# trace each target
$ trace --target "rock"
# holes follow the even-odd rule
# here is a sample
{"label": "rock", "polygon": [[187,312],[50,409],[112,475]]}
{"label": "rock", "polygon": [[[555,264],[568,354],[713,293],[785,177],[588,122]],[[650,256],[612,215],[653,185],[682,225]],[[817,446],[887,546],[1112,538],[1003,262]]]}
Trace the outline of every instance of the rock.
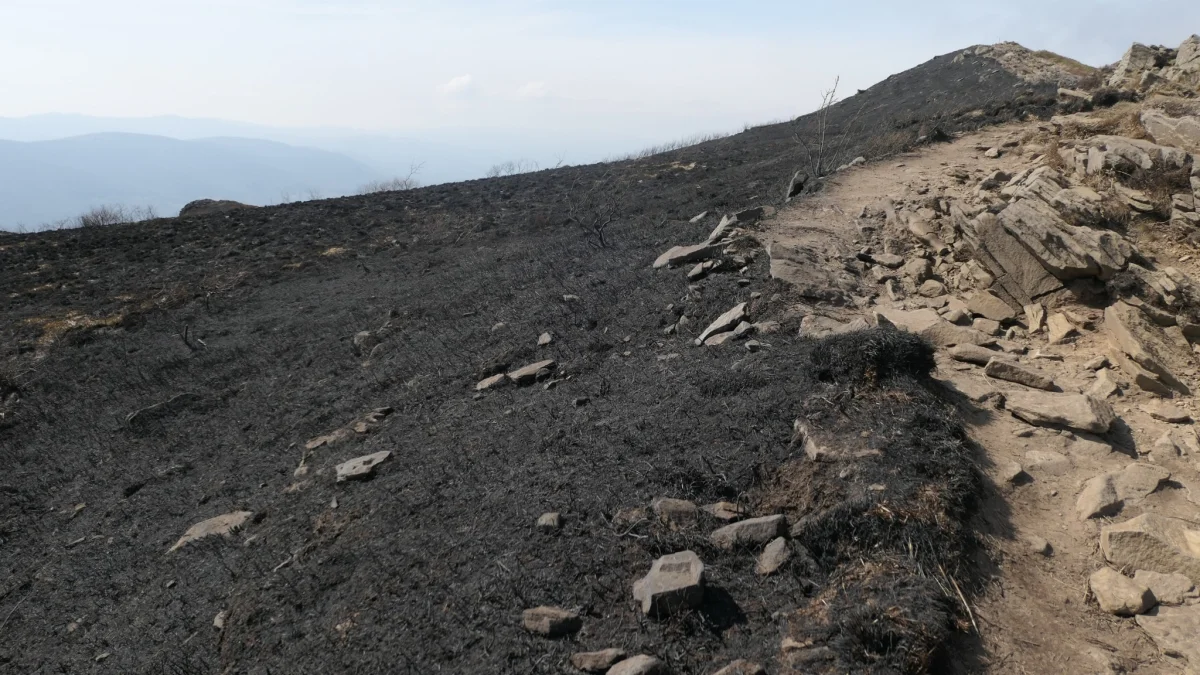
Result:
{"label": "rock", "polygon": [[1178,407],[1164,402],[1160,401],[1141,405],[1139,408],[1154,419],[1169,423],[1178,424],[1188,423],[1192,421],[1191,414]]}
{"label": "rock", "polygon": [[551,638],[555,638],[573,634],[579,631],[582,627],[582,619],[575,613],[561,608],[545,606],[535,607],[523,611],[523,627],[529,632]]}
{"label": "rock", "polygon": [[356,480],[366,479],[372,476],[377,465],[389,459],[392,453],[388,451],[382,451],[355,458],[336,465],[336,482],[343,482],[349,480]]}
{"label": "rock", "polygon": [[646,655],[638,655],[619,662],[610,668],[607,675],[669,675],[669,670],[665,664],[657,658]]}
{"label": "rock", "polygon": [[935,298],[946,294],[947,290],[945,286],[942,282],[932,279],[928,279],[919,286],[918,293],[922,296],[928,298]]}
{"label": "rock", "polygon": [[1057,388],[1052,380],[1042,375],[1021,367],[1008,361],[993,358],[984,366],[984,373],[990,377],[1020,384],[1030,387],[1050,391]]}
{"label": "rock", "polygon": [[1102,354],[1091,359],[1083,365],[1086,370],[1097,371],[1106,368],[1109,364],[1108,358]]}
{"label": "rock", "polygon": [[1141,77],[1143,73],[1153,70],[1156,66],[1157,56],[1154,50],[1139,43],[1134,43],[1125,53],[1109,76],[1107,83],[1110,87],[1119,88],[1127,88],[1131,82]]}
{"label": "rock", "polygon": [[949,354],[952,359],[963,362],[984,366],[990,361],[998,356],[997,352],[977,345],[966,344],[954,345],[949,351]]}
{"label": "rock", "polygon": [[966,240],[978,259],[994,277],[994,284],[986,284],[1005,291],[1021,304],[1031,304],[1034,298],[1061,288],[1061,282],[1052,276],[1018,239],[1004,229],[995,215],[985,212],[970,221],[962,219],[961,224]]}
{"label": "rock", "polygon": [[1154,449],[1156,453],[1161,453],[1168,457],[1172,457],[1179,456],[1180,453],[1178,444],[1175,441],[1170,432],[1166,432],[1156,440],[1154,444]]}
{"label": "rock", "polygon": [[748,514],[744,508],[734,503],[723,501],[701,507],[702,511],[719,520],[728,522],[743,518]]}
{"label": "rock", "polygon": [[993,147],[988,149],[984,153],[984,157],[995,159],[1001,157],[1001,151],[998,147]]}
{"label": "rock", "polygon": [[1025,479],[1028,475],[1020,464],[1015,462],[1007,462],[999,467],[998,472],[998,476],[1001,481],[1007,483],[1015,483]]}
{"label": "rock", "polygon": [[545,533],[552,533],[557,531],[561,528],[562,522],[561,514],[556,512],[549,512],[541,515],[536,522],[536,528]]}
{"label": "rock", "polygon": [[873,261],[877,264],[890,269],[897,269],[904,265],[904,258],[900,255],[888,253],[882,253],[878,254],[872,254]]}
{"label": "rock", "polygon": [[1186,521],[1152,513],[1146,513],[1130,520],[1101,528],[1101,549],[1106,559],[1115,565],[1132,569],[1140,569],[1168,574],[1179,573],[1185,575],[1195,583],[1200,583],[1200,529]]}
{"label": "rock", "polygon": [[696,281],[704,277],[713,266],[712,261],[707,261],[705,262],[697,263],[687,274],[687,279],[690,281]]}
{"label": "rock", "polygon": [[903,273],[912,279],[916,284],[920,284],[930,278],[932,274],[932,266],[929,260],[924,258],[914,258],[905,264],[903,268]]}
{"label": "rock", "polygon": [[501,373],[501,374],[494,375],[478,382],[474,388],[478,391],[482,391],[501,386],[509,380],[505,374]]}
{"label": "rock", "polygon": [[1187,350],[1168,339],[1159,326],[1153,324],[1139,309],[1119,300],[1105,309],[1105,328],[1113,347],[1123,353],[1141,367],[1155,374],[1167,386],[1186,394],[1191,392],[1168,367],[1172,363],[1190,364],[1191,357]]}
{"label": "rock", "polygon": [[1047,271],[1060,280],[1088,277],[1110,278],[1114,273],[1124,270],[1134,252],[1133,247],[1119,234],[1106,230],[1095,230],[1085,226],[1067,224],[1050,205],[1040,199],[1015,199],[997,217],[1003,228],[1022,243]]}
{"label": "rock", "polygon": [[792,555],[786,539],[781,536],[768,543],[760,555],[756,565],[756,573],[761,576],[769,576],[781,569],[788,561]]}
{"label": "rock", "polygon": [[719,548],[729,550],[740,547],[757,547],[765,544],[778,536],[787,525],[783,515],[773,515],[749,519],[728,525],[718,529],[710,535],[711,542]]}
{"label": "rock", "polygon": [[971,324],[970,317],[964,310],[954,308],[956,309],[949,309],[942,314],[943,318],[953,324],[960,325]]}
{"label": "rock", "polygon": [[1076,327],[1071,323],[1063,313],[1057,312],[1049,317],[1047,323],[1048,337],[1049,344],[1060,344],[1070,337],[1078,334]]}
{"label": "rock", "polygon": [[746,309],[747,303],[742,302],[735,306],[723,314],[714,321],[701,333],[696,342],[697,345],[704,343],[708,338],[714,335],[732,330],[746,318]]}
{"label": "rock", "polygon": [[1114,348],[1109,352],[1110,360],[1133,381],[1134,385],[1145,391],[1164,397],[1169,397],[1173,396],[1173,390],[1165,384],[1159,376],[1141,367],[1119,349]]}
{"label": "rock", "polygon": [[1146,109],[1141,113],[1140,118],[1143,126],[1155,143],[1166,146],[1173,146],[1192,153],[1200,154],[1200,116],[1186,115],[1178,118],[1169,116],[1160,110]]}
{"label": "rock", "polygon": [[688,263],[692,263],[709,259],[717,256],[723,247],[721,245],[704,243],[690,246],[676,246],[670,249],[657,258],[653,265],[656,270],[665,267],[672,267]]}
{"label": "rock", "polygon": [[628,654],[621,648],[610,648],[598,651],[574,653],[570,658],[571,665],[581,671],[592,673],[605,673],[616,663],[625,659]]}
{"label": "rock", "polygon": [[554,370],[556,363],[554,360],[546,360],[528,365],[506,374],[508,378],[517,385],[526,385],[533,384],[539,377],[539,373],[544,370]]}
{"label": "rock", "polygon": [[708,211],[703,211],[689,220],[689,224],[696,224],[700,222],[706,218],[708,214]]}
{"label": "rock", "polygon": [[188,528],[183,535],[167,552],[173,552],[194,541],[212,536],[229,536],[241,529],[247,521],[251,519],[254,514],[248,511],[236,511],[211,518],[195,524]]}
{"label": "rock", "polygon": [[732,662],[726,666],[715,672],[711,675],[766,675],[766,670],[759,664],[744,660],[740,659]]}
{"label": "rock", "polygon": [[687,527],[695,524],[698,518],[699,510],[693,502],[685,500],[669,498],[657,498],[651,504],[651,509],[658,517],[662,523],[670,525],[673,529]]}
{"label": "rock", "polygon": [[1110,135],[1099,135],[1087,139],[1088,151],[1087,171],[1089,175],[1109,171],[1120,173],[1132,172],[1141,169],[1145,171],[1179,169],[1186,165],[1187,153],[1180,149],[1158,145],[1150,141]]}
{"label": "rock", "polygon": [[1118,514],[1123,506],[1123,502],[1118,495],[1111,474],[1105,474],[1091,479],[1086,483],[1077,500],[1076,509],[1080,520],[1085,520],[1102,517],[1109,517]]}
{"label": "rock", "polygon": [[1200,667],[1200,640],[1195,639],[1200,633],[1200,605],[1195,604],[1184,607],[1174,607],[1160,606],[1151,611],[1135,618],[1138,624],[1151,638],[1162,653],[1166,655],[1186,659],[1192,674]]}
{"label": "rock", "polygon": [[809,179],[809,175],[801,169],[795,173],[789,182],[788,188],[785,194],[785,201],[789,200],[802,192],[806,183]]}
{"label": "rock", "polygon": [[972,323],[972,328],[985,335],[994,336],[1000,335],[1002,331],[1000,323],[996,321],[984,318],[975,318]]}
{"label": "rock", "polygon": [[1187,576],[1180,574],[1167,574],[1146,570],[1138,570],[1134,576],[1134,580],[1149,588],[1159,603],[1167,605],[1182,605],[1186,599],[1196,597],[1195,585]]}
{"label": "rock", "polygon": [[1025,453],[1025,466],[1036,473],[1044,473],[1050,475],[1063,475],[1071,470],[1071,462],[1068,457],[1055,451],[1032,450]]}
{"label": "rock", "polygon": [[1142,613],[1154,606],[1155,599],[1150,589],[1110,568],[1100,568],[1089,577],[1089,586],[1101,609],[1106,612],[1120,616],[1134,616]]}
{"label": "rock", "polygon": [[202,216],[232,211],[240,209],[253,209],[257,207],[230,200],[198,199],[185,204],[180,210],[178,216],[181,218]]}
{"label": "rock", "polygon": [[1021,390],[1007,393],[1005,407],[1015,416],[1035,426],[1064,426],[1075,430],[1098,434],[1105,434],[1117,416],[1110,404],[1086,395]]}
{"label": "rock", "polygon": [[967,308],[972,314],[981,316],[994,321],[1001,322],[1016,318],[1016,313],[1012,307],[990,290],[983,290],[974,294],[967,304]]}
{"label": "rock", "polygon": [[633,585],[633,596],[640,604],[643,613],[648,616],[666,616],[684,609],[698,607],[703,600],[704,590],[704,565],[693,551],[684,551],[658,558],[653,564],[649,573]]}
{"label": "rock", "polygon": [[727,332],[716,334],[706,339],[703,344],[708,347],[719,346],[737,337],[733,331],[727,331]]}
{"label": "rock", "polygon": [[213,622],[213,626],[218,630],[223,630],[228,617],[228,613],[227,610],[222,610],[214,617]]}
{"label": "rock", "polygon": [[1087,391],[1086,394],[1100,400],[1106,399],[1120,392],[1119,386],[1113,377],[1112,372],[1105,368],[1103,368],[1096,373],[1096,380]]}
{"label": "rock", "polygon": [[890,309],[877,310],[877,316],[898,328],[921,335],[936,346],[946,347],[958,344],[966,344],[983,345],[992,343],[993,339],[976,330],[953,325],[942,319],[933,309],[925,309],[909,311]]}
{"label": "rock", "polygon": [[551,344],[553,340],[552,335],[548,332],[543,332],[539,337],[537,343],[538,346],[547,346]]}
{"label": "rock", "polygon": [[1036,555],[1048,556],[1052,554],[1053,548],[1047,540],[1041,537],[1034,535],[1026,535],[1024,538],[1029,553]]}

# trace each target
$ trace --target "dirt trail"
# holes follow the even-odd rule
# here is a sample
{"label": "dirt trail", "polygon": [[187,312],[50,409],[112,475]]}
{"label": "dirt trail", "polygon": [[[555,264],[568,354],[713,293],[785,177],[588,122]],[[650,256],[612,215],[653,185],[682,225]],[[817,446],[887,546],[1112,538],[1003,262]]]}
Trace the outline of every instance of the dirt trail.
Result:
{"label": "dirt trail", "polygon": [[[980,469],[989,479],[977,528],[984,536],[987,552],[981,559],[985,586],[971,603],[971,614],[981,636],[988,673],[1092,672],[1175,673],[1188,666],[1165,656],[1133,619],[1116,617],[1099,610],[1089,591],[1089,575],[1106,564],[1098,543],[1101,526],[1149,512],[1200,522],[1200,461],[1183,446],[1196,437],[1189,424],[1171,424],[1153,418],[1142,409],[1157,398],[1130,385],[1109,400],[1123,422],[1104,437],[1033,427],[996,406],[997,396],[1026,388],[985,376],[981,367],[951,359],[944,348],[938,354],[937,378],[966,395],[959,397],[970,435],[980,448]],[[920,250],[911,234],[884,217],[884,199],[912,208],[937,207],[935,201],[971,200],[980,181],[997,170],[1012,175],[1041,162],[1038,145],[1026,142],[1040,130],[1035,122],[1006,125],[835,174],[819,194],[786,207],[766,225],[761,237],[774,246],[795,246],[817,251],[829,265],[851,265],[856,253],[897,253],[909,261]],[[1064,300],[1051,311],[1065,311],[1082,320],[1077,335],[1056,346],[1048,344],[1045,332],[1031,335],[1020,329],[1008,333],[1008,358],[1053,380],[1063,392],[1087,392],[1097,376],[1087,363],[1110,353],[1101,310]],[[792,313],[825,316],[847,326],[858,316],[872,324],[875,311],[964,306],[974,291],[947,280],[948,296],[923,298],[902,268],[895,271],[897,299],[865,273],[849,304],[839,307],[816,303],[791,308]],[[1171,471],[1171,481],[1145,498],[1127,500],[1119,515],[1080,521],[1075,504],[1084,483],[1101,473],[1119,471],[1132,463],[1155,464]],[[1143,254],[1196,276],[1196,264],[1165,241],[1138,241]],[[1150,452],[1166,432],[1183,439],[1181,457]],[[1195,417],[1195,401],[1189,397],[1172,399],[1169,403]],[[1040,452],[1067,457],[1066,466],[1039,464]],[[808,282],[804,268],[789,269],[801,286]],[[1016,481],[1006,475],[1016,463],[1025,469]],[[987,157],[987,149],[1011,146],[998,157]],[[838,326],[828,321],[812,325],[819,331]],[[1185,369],[1187,382],[1195,383],[1195,368]]]}

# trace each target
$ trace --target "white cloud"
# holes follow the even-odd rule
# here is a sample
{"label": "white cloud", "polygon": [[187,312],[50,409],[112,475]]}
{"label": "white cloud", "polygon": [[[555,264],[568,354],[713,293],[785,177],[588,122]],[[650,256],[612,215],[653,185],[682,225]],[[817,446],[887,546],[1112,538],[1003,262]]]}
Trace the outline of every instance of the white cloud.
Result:
{"label": "white cloud", "polygon": [[543,98],[549,95],[549,87],[547,83],[542,81],[531,81],[518,88],[516,93],[519,98],[529,99],[534,98]]}
{"label": "white cloud", "polygon": [[437,87],[438,91],[443,95],[448,96],[459,96],[469,92],[472,88],[473,84],[472,76],[468,74],[455,77]]}

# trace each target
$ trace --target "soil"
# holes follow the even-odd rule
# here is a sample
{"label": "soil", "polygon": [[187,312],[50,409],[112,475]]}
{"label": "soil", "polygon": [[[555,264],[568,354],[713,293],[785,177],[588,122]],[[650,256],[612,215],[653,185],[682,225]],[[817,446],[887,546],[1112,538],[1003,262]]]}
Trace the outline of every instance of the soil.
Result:
{"label": "soil", "polygon": [[[819,303],[768,274],[768,256],[754,244],[744,274],[721,273],[689,286],[681,270],[652,270],[651,263],[664,249],[704,240],[722,213],[763,204],[781,205],[792,174],[812,165],[794,138],[804,119],[640,160],[562,169],[415,190],[110,227],[0,237],[0,359],[0,571],[0,671],[18,673],[563,672],[571,653],[612,647],[657,655],[677,673],[708,673],[739,657],[779,667],[781,639],[802,634],[833,649],[820,672],[1041,672],[1075,662],[1037,636],[1037,622],[1067,631],[1071,651],[1107,626],[1116,650],[1153,662],[1145,641],[1101,618],[1066,620],[1089,558],[1062,539],[1068,593],[1034,568],[1047,563],[1019,554],[1016,535],[1039,508],[1063,508],[1028,491],[1014,495],[981,481],[1010,445],[991,446],[992,425],[1012,424],[991,412],[950,408],[927,373],[888,371],[887,350],[872,342],[815,342],[795,336],[799,321]],[[986,58],[951,54],[890,78],[834,108],[834,125],[847,131],[846,157],[892,155],[926,140],[1053,111],[1054,87],[1024,83]],[[859,234],[851,211],[906,181],[970,154],[967,139],[876,162],[820,182],[754,233],[764,243],[826,242],[826,258],[844,263]],[[754,514],[788,511],[813,563],[760,579],[753,552],[719,550],[706,538],[715,522],[682,529],[620,515],[662,497],[739,502]],[[706,565],[708,588],[702,608],[665,621],[644,618],[631,600],[630,586],[659,555],[695,550]],[[800,483],[793,423],[800,416],[834,438],[878,438],[892,424],[904,463],[822,464]],[[697,348],[690,342],[709,321],[743,300],[754,318],[782,321],[762,350]],[[585,628],[571,639],[547,640],[521,629],[521,610],[545,603],[580,611]],[[186,529],[205,519],[241,509],[255,514],[243,529],[167,552]],[[476,392],[478,380],[549,357],[558,364],[548,382]],[[393,454],[368,481],[335,482],[335,464],[385,449]],[[338,442],[306,451],[306,443],[386,406],[391,413]],[[549,535],[534,527],[542,512],[562,512],[565,527]],[[846,318],[861,309],[851,288],[844,303],[820,310]],[[360,331],[379,331],[380,346],[363,354],[353,342]],[[904,522],[884,529],[879,504],[902,508]],[[605,211],[619,214],[601,233],[587,227]],[[686,314],[688,329],[664,332]]]}

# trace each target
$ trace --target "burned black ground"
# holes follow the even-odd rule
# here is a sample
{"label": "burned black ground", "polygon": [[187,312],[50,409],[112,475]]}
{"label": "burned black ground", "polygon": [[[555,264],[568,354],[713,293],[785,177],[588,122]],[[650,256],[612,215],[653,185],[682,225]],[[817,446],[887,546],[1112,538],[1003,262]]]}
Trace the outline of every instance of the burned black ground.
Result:
{"label": "burned black ground", "polygon": [[[763,580],[753,574],[754,552],[721,552],[706,543],[711,523],[685,532],[616,523],[615,512],[663,496],[736,500],[758,509],[778,471],[803,453],[791,444],[793,419],[833,402],[879,413],[908,430],[908,459],[925,453],[931,463],[900,471],[916,483],[885,481],[880,498],[912,501],[931,467],[970,472],[951,414],[923,397],[920,368],[874,369],[870,384],[842,368],[817,376],[811,344],[781,333],[762,351],[692,348],[694,330],[738,301],[750,301],[752,316],[770,318],[789,304],[789,290],[768,279],[764,255],[751,266],[749,287],[718,273],[690,292],[680,271],[653,271],[649,264],[665,247],[702,240],[722,210],[780,201],[790,176],[805,165],[790,125],[774,125],[645,160],[565,169],[395,193],[121,226],[0,238],[4,351],[0,429],[0,670],[17,673],[560,672],[571,651],[614,646],[657,654],[681,673],[706,673],[737,656],[772,662],[789,627],[778,618],[805,608],[836,579],[849,578],[836,534],[804,535],[816,564]],[[1019,83],[988,60],[947,56],[892,78],[840,105],[837,119],[850,125],[855,153],[913,143],[921,130],[957,131],[1047,110],[1054,92]],[[821,633],[842,667],[879,671],[924,669],[908,652],[936,648],[954,614],[941,589],[922,581],[888,547],[890,589],[915,587],[906,632],[859,636],[851,624]],[[663,622],[644,620],[630,601],[630,584],[661,554],[692,547],[707,564],[710,590],[702,610]],[[934,505],[955,523],[927,533],[930,555],[951,566],[968,543],[969,483],[955,480]],[[547,642],[520,629],[520,610],[541,603],[581,609],[585,628],[574,640]],[[542,358],[558,361],[558,386],[503,389],[474,397],[480,375]],[[309,476],[295,478],[305,442],[384,405],[395,409],[374,434],[312,453]],[[620,207],[604,241],[569,221],[568,197],[596,185]],[[192,523],[239,508],[257,514],[243,533],[166,553]],[[371,482],[335,485],[329,466],[380,449],[394,452]],[[396,328],[366,366],[350,339],[390,321]],[[538,534],[532,524],[543,511],[564,512],[567,526],[557,535]],[[681,311],[694,317],[690,333],[663,335]],[[828,430],[857,431],[843,422],[829,409]],[[695,226],[686,219],[705,209],[715,215]],[[543,330],[555,335],[550,347],[535,347]],[[866,579],[862,597],[888,599],[872,588]],[[224,631],[211,623],[226,610]]]}

